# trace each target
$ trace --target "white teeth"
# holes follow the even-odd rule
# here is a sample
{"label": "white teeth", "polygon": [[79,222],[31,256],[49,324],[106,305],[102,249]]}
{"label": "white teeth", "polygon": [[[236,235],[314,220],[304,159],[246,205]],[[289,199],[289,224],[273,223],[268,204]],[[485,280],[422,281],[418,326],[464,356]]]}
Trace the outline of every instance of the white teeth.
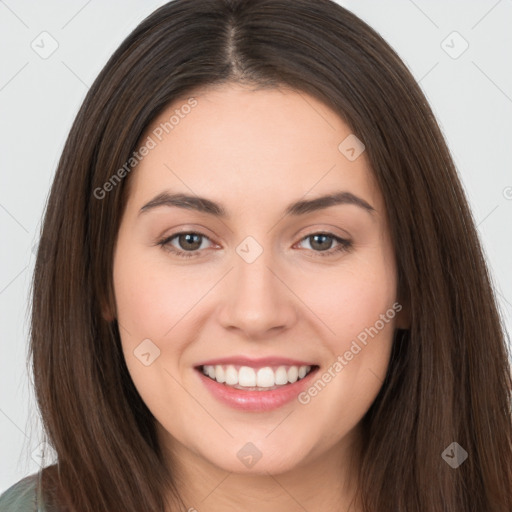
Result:
{"label": "white teeth", "polygon": [[[225,375],[225,381],[227,385],[234,385],[238,384],[238,373],[236,369],[232,366],[231,365],[226,368]],[[216,376],[212,377],[216,380]]]}
{"label": "white teeth", "polygon": [[[271,387],[275,385],[275,376],[273,370],[269,367],[265,367],[259,369],[257,373],[257,387]],[[242,386],[241,382],[240,383]]]}
{"label": "white teeth", "polygon": [[291,383],[293,383],[297,381],[298,377],[298,368],[295,366],[291,366],[288,370],[287,375],[288,373],[288,381]]}
{"label": "white teeth", "polygon": [[238,373],[238,385],[246,387],[252,387],[256,386],[256,374],[253,368],[242,366]]}
{"label": "white teeth", "polygon": [[215,375],[211,378],[215,378],[219,383],[221,383],[225,382],[226,379],[224,369],[221,365],[216,365],[215,368]]}
{"label": "white teeth", "polygon": [[288,383],[288,377],[286,368],[284,366],[280,366],[275,373],[275,384],[278,385],[283,385]]}
{"label": "white teeth", "polygon": [[251,367],[241,366],[238,371],[234,365],[205,365],[202,369],[203,373],[213,379],[220,383],[224,383],[229,386],[253,388],[272,388],[294,382],[305,377],[311,371],[311,366],[280,366],[275,369],[268,367],[259,368],[257,370]]}

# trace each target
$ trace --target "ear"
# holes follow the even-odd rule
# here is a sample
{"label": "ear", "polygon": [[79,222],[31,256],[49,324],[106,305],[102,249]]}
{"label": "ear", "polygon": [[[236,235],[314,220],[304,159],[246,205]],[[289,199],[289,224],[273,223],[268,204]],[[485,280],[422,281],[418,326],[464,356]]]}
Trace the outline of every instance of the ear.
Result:
{"label": "ear", "polygon": [[395,321],[395,328],[400,329],[409,330],[411,326],[410,304],[409,301],[397,301],[401,306],[401,310],[397,313]]}
{"label": "ear", "polygon": [[405,288],[402,283],[399,287],[399,290],[397,294],[397,302],[401,307],[396,316],[395,323],[395,328],[398,329],[409,330],[411,326],[411,319],[410,298],[409,293]]}
{"label": "ear", "polygon": [[101,301],[100,299],[101,310],[101,314],[104,320],[109,323],[114,321],[116,318],[116,314],[115,309],[113,309],[103,298]]}

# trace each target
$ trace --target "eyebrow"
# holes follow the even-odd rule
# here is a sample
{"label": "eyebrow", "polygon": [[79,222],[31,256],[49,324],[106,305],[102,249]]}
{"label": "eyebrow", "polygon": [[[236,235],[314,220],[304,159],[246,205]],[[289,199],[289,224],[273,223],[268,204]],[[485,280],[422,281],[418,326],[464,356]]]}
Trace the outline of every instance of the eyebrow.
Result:
{"label": "eyebrow", "polygon": [[[139,215],[161,206],[175,207],[192,210],[226,219],[228,216],[227,210],[220,204],[206,198],[180,193],[172,193],[165,191],[156,196],[140,208]],[[284,211],[284,215],[298,216],[321,210],[336,205],[356,205],[371,214],[376,211],[370,204],[363,199],[347,191],[339,191],[309,200],[299,200],[290,204]]]}

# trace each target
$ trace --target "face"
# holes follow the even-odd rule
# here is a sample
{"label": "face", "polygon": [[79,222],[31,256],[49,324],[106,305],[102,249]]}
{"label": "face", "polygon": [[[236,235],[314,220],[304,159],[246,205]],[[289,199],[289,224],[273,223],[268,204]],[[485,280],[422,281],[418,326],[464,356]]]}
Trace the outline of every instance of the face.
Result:
{"label": "face", "polygon": [[[393,332],[400,321],[395,262],[382,198],[369,169],[364,151],[345,123],[331,110],[309,95],[287,90],[254,90],[226,84],[174,103],[154,122],[142,140],[147,149],[131,176],[128,200],[117,238],[114,261],[114,288],[124,356],[134,384],[157,421],[158,432],[168,449],[230,472],[280,473],[300,467],[347,448],[382,384],[389,361]],[[314,200],[332,194],[337,200]]]}

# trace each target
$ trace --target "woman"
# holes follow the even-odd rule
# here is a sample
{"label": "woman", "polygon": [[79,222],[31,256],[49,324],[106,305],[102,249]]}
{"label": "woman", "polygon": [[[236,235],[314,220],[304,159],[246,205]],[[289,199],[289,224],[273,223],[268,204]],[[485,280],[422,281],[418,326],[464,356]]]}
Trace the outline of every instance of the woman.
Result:
{"label": "woman", "polygon": [[154,12],[122,43],[92,86],[69,135],[49,198],[34,277],[31,347],[36,392],[49,442],[57,452],[58,462],[19,483],[0,498],[5,510],[23,510],[23,499],[47,511],[303,510],[370,511],[510,511],[512,507],[512,464],[511,377],[506,342],[476,231],[452,160],[428,104],[410,73],[389,46],[366,24],[330,0],[174,0]]}

